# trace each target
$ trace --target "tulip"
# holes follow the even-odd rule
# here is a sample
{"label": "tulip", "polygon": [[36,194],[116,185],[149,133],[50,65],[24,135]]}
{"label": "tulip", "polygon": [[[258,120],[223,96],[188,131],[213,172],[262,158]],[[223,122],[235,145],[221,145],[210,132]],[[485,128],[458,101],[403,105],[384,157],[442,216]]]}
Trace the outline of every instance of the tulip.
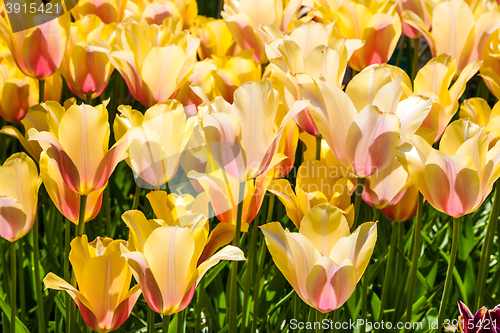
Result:
{"label": "tulip", "polygon": [[108,58],[107,53],[110,48],[109,44],[115,29],[115,25],[105,25],[98,16],[90,15],[70,24],[70,37],[61,66],[61,72],[72,92],[79,97],[83,99],[87,96],[92,99],[97,97],[103,92],[106,87],[113,70]]}
{"label": "tulip", "polygon": [[270,223],[261,227],[265,236],[266,244],[277,266],[302,300],[310,306],[324,313],[332,311],[343,305],[351,295],[367,266],[373,251],[377,236],[377,230],[376,223],[370,222],[364,223],[351,234],[346,220],[341,210],[328,204],[322,204],[315,207],[306,214],[300,224],[300,229],[298,233],[292,233],[285,231],[279,222]]}
{"label": "tulip", "polygon": [[109,134],[108,113],[105,106],[107,102],[96,107],[84,104],[71,106],[65,111],[63,107],[54,101],[51,109],[55,114],[57,118],[49,122],[49,131],[37,131],[34,127],[28,131],[29,140],[38,141],[47,155],[57,163],[60,175],[69,188],[81,195],[86,195],[105,187],[110,176],[116,165],[126,157],[127,141],[123,140],[117,142],[112,148],[108,150]]}
{"label": "tulip", "polygon": [[283,154],[288,157],[275,165],[274,170],[274,178],[283,178],[293,169],[295,162],[296,148],[297,150],[299,135],[299,130],[296,122],[292,120],[286,126],[284,130],[283,134],[280,139],[277,150],[278,154]]}
{"label": "tulip", "polygon": [[402,222],[407,221],[411,219],[416,215],[418,207],[418,197],[419,193],[418,189],[414,184],[408,188],[402,191],[402,197],[396,202],[391,205],[381,209],[381,212],[390,220],[394,222]]}
{"label": "tulip", "polygon": [[414,93],[434,98],[433,106],[428,116],[421,126],[427,129],[421,133],[429,143],[437,142],[442,135],[446,127],[458,109],[459,105],[459,99],[464,92],[466,87],[466,83],[473,77],[480,67],[480,61],[475,61],[464,68],[452,86],[451,84],[457,73],[457,64],[455,58],[448,54],[443,54],[430,60],[417,74],[414,81]]}
{"label": "tulip", "polygon": [[462,119],[454,122],[447,127],[440,142],[439,150],[434,149],[422,138],[416,135],[407,135],[406,140],[410,143],[400,147],[397,152],[398,158],[412,180],[424,197],[434,208],[451,216],[457,218],[476,210],[483,202],[491,191],[493,184],[500,175],[500,165],[498,161],[500,154],[500,145],[496,144],[492,149],[488,150],[489,141],[486,132],[480,127],[467,120]]}
{"label": "tulip", "polygon": [[79,0],[76,5],[71,11],[71,12],[75,19],[77,21],[81,19],[87,15],[95,15],[99,17],[105,24],[116,23],[121,22],[125,16],[125,12],[127,4],[127,0],[106,0],[102,1],[84,0]]}
{"label": "tulip", "polygon": [[262,25],[269,25],[274,24],[283,32],[287,31],[289,26],[301,5],[302,0],[294,0],[287,2],[280,0],[225,0],[224,5],[224,9],[221,14],[239,47],[244,50],[250,49],[255,51],[253,59],[257,62],[263,63],[268,62],[265,53],[265,34],[258,29]]}
{"label": "tulip", "polygon": [[490,36],[490,44],[483,58],[483,63],[480,70],[480,74],[491,93],[498,99],[500,99],[500,42],[499,31],[498,31]]}
{"label": "tulip", "polygon": [[8,46],[17,65],[22,72],[26,75],[40,80],[44,80],[54,74],[61,64],[69,35],[70,15],[63,15],[58,18],[39,25],[33,24],[33,28],[13,33],[9,23],[4,17],[0,17],[0,36]]}
{"label": "tulip", "polygon": [[349,62],[350,66],[358,72],[373,64],[382,64],[388,62],[392,55],[396,47],[402,31],[401,22],[399,17],[396,12],[396,3],[391,1],[373,1],[366,4],[353,1],[344,1],[340,2],[328,1],[328,7],[320,7],[312,13],[323,23],[330,23],[335,22],[341,36],[347,36],[348,39],[360,39],[365,43],[362,48],[354,52]]}
{"label": "tulip", "polygon": [[[11,126],[4,126],[0,131],[0,133],[16,138],[19,140],[23,147],[35,161],[39,161],[41,152],[43,151],[40,145],[37,141],[29,141],[28,133],[31,128],[33,128],[40,132],[43,131],[49,131],[49,122],[57,122],[59,121],[55,114],[50,109],[51,106],[57,107],[58,103],[53,101],[41,104],[30,107],[27,114],[21,121],[24,128],[25,136],[15,127]],[[74,98],[73,98],[66,101],[65,105],[65,109],[76,102]]]}
{"label": "tulip", "polygon": [[0,236],[8,241],[13,242],[25,236],[31,229],[35,221],[38,196],[38,190],[41,183],[36,165],[25,153],[16,153],[8,158],[0,169]]}
{"label": "tulip", "polygon": [[488,47],[490,35],[500,28],[500,12],[496,11],[492,11],[486,12],[475,18],[473,13],[465,1],[457,0],[444,1],[435,7],[432,13],[432,30],[430,33],[424,22],[414,13],[409,11],[405,11],[402,17],[405,22],[423,34],[427,41],[433,57],[435,57],[445,53],[453,55],[457,61],[457,75],[461,73],[467,66],[477,60],[482,60]]}
{"label": "tulip", "polygon": [[[423,22],[425,27],[430,31],[432,20],[432,16],[433,10],[435,6],[434,2],[429,0],[397,0],[397,10],[400,17],[407,11],[412,12],[412,14],[416,16]],[[416,29],[403,20],[402,23],[402,32],[410,38],[419,38],[423,35]]]}
{"label": "tulip", "polygon": [[500,306],[498,305],[492,309],[488,309],[484,306],[480,309],[473,315],[467,306],[459,300],[457,301],[460,314],[458,321],[459,328],[462,333],[472,333],[489,332],[496,333],[500,332]]}
{"label": "tulip", "polygon": [[191,33],[199,38],[201,42],[198,50],[198,54],[201,60],[214,56],[223,56],[230,55],[231,51],[234,50],[235,42],[224,20],[220,19],[209,18],[204,16],[197,16],[192,24],[194,25],[189,28]]}
{"label": "tulip", "polygon": [[[179,26],[182,30],[182,25],[177,24],[174,17],[165,20],[163,25],[147,25],[147,23],[138,23],[131,20],[121,23],[117,26],[116,39],[109,55],[110,62],[120,73],[124,79],[133,97],[146,107],[171,99],[189,76],[190,72],[196,62],[196,51],[199,45],[199,39],[186,32],[179,31]],[[136,43],[133,41],[141,41]]]}
{"label": "tulip", "polygon": [[314,80],[309,76],[302,74],[296,75],[301,89],[301,94],[310,101],[309,110],[321,134],[328,144],[339,163],[353,172],[360,178],[364,178],[388,166],[394,157],[394,150],[400,143],[400,135],[406,135],[414,132],[418,129],[430,110],[432,100],[421,96],[410,96],[400,101],[404,91],[401,83],[406,82],[401,75],[392,80],[391,69],[375,65],[366,69],[355,77],[348,86],[345,93],[340,89],[332,84],[321,80]]}
{"label": "tulip", "polygon": [[290,219],[298,229],[300,229],[303,218],[311,209],[320,204],[328,203],[342,209],[350,227],[352,226],[354,218],[354,210],[351,201],[351,193],[354,186],[341,174],[346,170],[342,170],[341,166],[328,164],[325,160],[306,160],[299,167],[296,181],[295,194],[289,181],[284,179],[277,180],[273,180],[269,187],[269,191],[277,196],[283,204]]}
{"label": "tulip", "polygon": [[162,220],[147,220],[140,211],[128,211],[122,217],[129,227],[135,250],[131,251],[124,246],[121,246],[122,255],[126,260],[142,290],[144,296],[149,307],[154,311],[167,316],[181,311],[188,306],[194,294],[195,288],[207,270],[215,265],[221,260],[245,260],[242,250],[228,245],[203,262],[198,261],[207,243],[208,235],[208,220],[202,215],[194,214],[186,216],[182,223],[179,219],[172,225],[168,225]]}
{"label": "tulip", "polygon": [[136,285],[130,289],[132,274],[125,259],[121,257],[120,247],[128,245],[126,241],[100,237],[88,244],[87,234],[75,238],[71,243],[71,250],[69,259],[73,267],[79,290],[53,273],[48,273],[44,280],[45,288],[65,291],[71,296],[78,306],[83,319],[89,328],[100,333],[107,333],[118,329],[128,318],[141,292],[140,287]]}
{"label": "tulip", "polygon": [[148,109],[144,115],[142,123],[139,127],[132,128],[129,134],[133,137],[128,140],[130,165],[135,174],[143,181],[153,188],[157,188],[162,186],[173,178],[177,171],[181,154],[184,150],[191,135],[193,128],[193,117],[187,120],[181,103],[173,100],[158,104]]}
{"label": "tulip", "polygon": [[467,119],[476,124],[483,127],[489,138],[489,149],[493,148],[500,138],[500,103],[497,102],[492,109],[484,99],[480,98],[471,98],[466,100],[461,104],[460,111],[460,118]]}
{"label": "tulip", "polygon": [[[266,53],[271,62],[266,71],[271,74],[281,98],[288,110],[292,107],[295,101],[302,99],[298,84],[294,77],[295,73],[306,72],[315,79],[319,79],[320,76],[337,87],[341,87],[347,64],[354,50],[358,49],[362,44],[358,41],[345,38],[335,39],[336,35],[333,24],[322,24],[314,22],[308,22],[284,35],[274,26],[262,27],[270,41],[266,46]],[[302,129],[313,135],[318,135],[318,129],[307,110],[302,112],[296,117],[296,121]]]}

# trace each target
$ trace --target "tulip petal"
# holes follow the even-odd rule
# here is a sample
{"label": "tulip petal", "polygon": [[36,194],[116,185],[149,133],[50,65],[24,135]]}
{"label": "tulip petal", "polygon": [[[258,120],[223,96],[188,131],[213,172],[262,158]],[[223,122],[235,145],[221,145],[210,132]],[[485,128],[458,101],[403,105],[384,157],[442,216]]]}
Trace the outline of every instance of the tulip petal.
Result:
{"label": "tulip petal", "polygon": [[129,228],[132,236],[134,240],[133,242],[135,247],[137,251],[142,252],[145,244],[147,240],[153,231],[153,228],[142,212],[137,210],[130,210],[122,214],[122,219]]}
{"label": "tulip petal", "polygon": [[116,330],[127,320],[131,313],[134,307],[137,300],[141,294],[141,290],[139,285],[134,285],[130,290],[125,296],[123,301],[119,305],[114,312],[112,322],[110,328],[112,330]]}
{"label": "tulip petal", "polygon": [[196,286],[204,275],[210,268],[214,266],[222,260],[241,261],[246,260],[243,251],[237,247],[228,245],[213,255],[205,261],[198,266],[197,271],[198,277],[196,282]]}
{"label": "tulip petal", "polygon": [[292,187],[288,180],[282,179],[277,179],[272,181],[268,190],[270,192],[277,196],[282,203],[285,207],[287,215],[290,219],[298,228],[300,224],[301,218],[298,205],[296,196],[292,189]]}
{"label": "tulip petal", "polygon": [[0,236],[3,238],[12,242],[20,238],[26,226],[27,216],[23,209],[22,205],[14,198],[10,197],[0,196]]}
{"label": "tulip petal", "polygon": [[324,256],[328,256],[334,246],[341,238],[349,236],[350,232],[348,224],[343,211],[336,207],[326,204],[320,204],[311,209],[304,217],[301,222],[299,233],[305,236],[308,240],[312,242],[318,251]]}

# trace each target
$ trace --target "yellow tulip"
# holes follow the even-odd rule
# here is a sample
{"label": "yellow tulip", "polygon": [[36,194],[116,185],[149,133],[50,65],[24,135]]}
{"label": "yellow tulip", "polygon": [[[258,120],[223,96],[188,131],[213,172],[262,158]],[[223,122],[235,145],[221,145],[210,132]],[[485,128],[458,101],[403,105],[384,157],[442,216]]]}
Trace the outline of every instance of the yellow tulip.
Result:
{"label": "yellow tulip", "polygon": [[112,64],[120,73],[124,79],[133,97],[146,107],[174,98],[175,94],[188,78],[189,74],[197,60],[196,53],[200,42],[198,38],[193,36],[188,32],[182,31],[182,24],[179,17],[173,16],[165,20],[162,25],[149,25],[145,22],[139,23],[132,20],[118,24],[116,34],[116,38],[108,58]]}
{"label": "yellow tulip", "polygon": [[402,32],[401,22],[399,16],[396,12],[396,3],[393,1],[328,1],[328,6],[324,7],[319,7],[313,13],[322,23],[330,23],[334,22],[341,36],[347,36],[348,39],[359,39],[365,42],[363,47],[354,52],[348,64],[356,70],[360,71],[373,64],[380,64],[388,62],[392,55],[396,47]]}
{"label": "yellow tulip", "polygon": [[44,280],[45,288],[65,291],[71,296],[78,306],[83,319],[89,328],[100,333],[106,333],[118,329],[128,318],[141,292],[140,287],[136,285],[130,289],[132,274],[125,259],[121,257],[120,247],[127,245],[126,241],[100,237],[88,244],[87,234],[74,239],[71,243],[71,251],[69,256],[75,275],[79,290],[53,273],[48,273]]}
{"label": "yellow tulip", "polygon": [[489,138],[489,149],[493,148],[500,138],[500,102],[497,102],[492,109],[485,100],[481,98],[471,98],[462,102],[460,109],[460,118],[467,119],[478,125],[483,127]]}
{"label": "yellow tulip", "polygon": [[157,219],[148,221],[140,211],[128,211],[121,217],[129,227],[135,250],[131,251],[124,246],[121,246],[122,255],[126,260],[142,290],[147,303],[151,309],[164,315],[171,315],[180,311],[187,307],[193,297],[196,286],[208,269],[214,266],[221,260],[245,260],[243,253],[240,249],[232,246],[226,246],[209,258],[200,262],[199,259],[207,243],[208,237],[208,221],[203,215],[193,214],[188,215],[183,219],[175,220],[173,225],[169,225],[163,220]]}
{"label": "yellow tulip", "polygon": [[14,33],[7,19],[0,16],[0,36],[8,46],[16,63],[19,68],[25,75],[41,80],[45,79],[54,74],[61,64],[69,35],[70,16],[66,14],[58,18],[36,26],[33,24],[34,28],[28,29]]}
{"label": "yellow tulip", "polygon": [[414,93],[429,97],[434,99],[433,105],[429,114],[422,125],[425,129],[418,133],[425,137],[429,143],[437,142],[442,135],[446,127],[449,123],[458,109],[459,105],[459,99],[464,92],[466,87],[466,83],[475,75],[481,65],[479,61],[475,61],[465,67],[452,85],[452,82],[457,73],[457,64],[455,58],[448,54],[443,54],[430,60],[417,74],[414,81]]}
{"label": "yellow tulip", "polygon": [[430,32],[425,24],[415,13],[408,11],[404,12],[402,17],[404,21],[422,33],[429,45],[433,58],[445,53],[453,55],[457,61],[457,71],[456,75],[460,74],[467,66],[477,60],[482,60],[488,46],[490,35],[500,28],[500,12],[496,10],[486,12],[476,18],[466,2],[462,0],[450,0],[442,2],[435,7],[432,13],[432,31]]}
{"label": "yellow tulip", "polygon": [[264,234],[267,246],[277,266],[302,300],[312,307],[324,313],[332,311],[343,305],[351,295],[362,276],[368,264],[374,248],[377,237],[377,230],[376,223],[367,222],[358,227],[354,233],[350,233],[349,226],[341,210],[328,204],[322,204],[313,208],[304,216],[298,233],[292,233],[285,231],[279,222],[270,223],[261,227]]}
{"label": "yellow tulip", "polygon": [[[391,71],[396,69],[374,65],[367,68],[356,76],[348,85],[345,92],[331,83],[320,80],[313,80],[310,76],[303,74],[296,75],[300,86],[302,96],[310,101],[309,110],[315,122],[339,163],[353,172],[359,177],[364,178],[387,167],[394,157],[394,150],[400,143],[400,136],[415,132],[420,126],[430,110],[433,100],[424,97],[415,95],[407,96],[405,92],[407,76],[400,75],[393,79]],[[401,100],[404,93],[406,98]]]}
{"label": "yellow tulip", "polygon": [[486,52],[483,58],[483,63],[480,70],[480,74],[491,93],[498,99],[500,99],[500,35],[500,30],[491,35],[490,39],[490,43]]}
{"label": "yellow tulip", "polygon": [[421,137],[416,135],[408,135],[406,140],[410,143],[400,147],[398,151],[398,158],[412,180],[427,201],[435,208],[453,217],[460,217],[477,209],[483,202],[491,191],[493,184],[500,176],[500,146],[498,142],[492,149],[488,150],[489,141],[488,136],[482,128],[468,120],[461,119],[450,124],[445,131],[439,145],[439,150],[435,149]]}
{"label": "yellow tulip", "polygon": [[189,30],[190,30],[192,34],[200,38],[200,47],[198,50],[198,54],[201,60],[214,56],[224,56],[229,55],[234,50],[235,42],[224,20],[211,18],[203,16],[197,16]]}
{"label": "yellow tulip", "polygon": [[[50,110],[51,106],[57,107],[58,106],[53,104],[57,102],[50,102],[39,104],[29,108],[28,112],[21,122],[24,128],[25,136],[15,127],[11,126],[4,126],[0,131],[0,133],[16,138],[19,140],[23,147],[31,156],[35,161],[39,161],[41,152],[43,151],[40,145],[37,141],[29,141],[28,131],[33,128],[39,132],[45,131],[49,131],[49,123],[59,121],[55,113]],[[76,99],[72,98],[63,103],[65,111],[70,106],[76,103]]]}
{"label": "yellow tulip", "polygon": [[404,190],[401,198],[395,203],[390,206],[381,209],[381,212],[390,220],[394,222],[403,222],[409,220],[415,216],[417,212],[418,206],[418,198],[419,192],[418,188],[414,184],[408,188]]}
{"label": "yellow tulip", "polygon": [[354,218],[354,210],[351,201],[351,193],[354,185],[342,175],[343,169],[336,165],[330,165],[324,160],[319,161],[315,160],[305,160],[298,169],[296,181],[295,194],[289,181],[284,179],[273,180],[269,187],[269,191],[277,196],[284,205],[290,219],[299,230],[301,227],[301,222],[304,217],[311,209],[320,204],[328,203],[341,209],[347,219],[349,226],[352,226]]}
{"label": "yellow tulip", "polygon": [[292,172],[295,162],[295,157],[299,139],[299,130],[297,124],[294,120],[291,120],[286,126],[278,144],[277,153],[287,156],[287,158],[277,163],[274,167],[274,178],[282,178],[286,176],[291,170]]}
{"label": "yellow tulip", "polygon": [[[274,82],[287,109],[291,109],[295,101],[301,99],[300,89],[294,77],[295,74],[305,72],[315,79],[322,77],[328,82],[336,86],[341,87],[348,61],[353,51],[361,47],[362,43],[357,40],[348,40],[344,38],[336,39],[337,34],[332,24],[322,24],[314,22],[308,22],[284,35],[276,26],[267,26],[262,28],[270,41],[266,45],[266,53],[271,63],[265,71],[271,74]],[[302,112],[296,117],[296,121],[302,129],[315,136],[318,134],[318,130],[307,110]]]}
{"label": "yellow tulip", "polygon": [[265,43],[266,39],[265,35],[259,28],[262,24],[263,26],[274,24],[283,32],[287,31],[291,22],[294,18],[301,4],[301,0],[292,0],[288,2],[281,0],[225,0],[224,5],[224,9],[221,15],[226,22],[227,26],[240,48],[244,50],[254,50],[254,61],[262,63],[267,62],[265,51]]}
{"label": "yellow tulip", "polygon": [[35,221],[36,215],[38,195],[38,190],[41,183],[35,163],[24,153],[16,153],[8,158],[0,169],[0,236],[8,241],[13,242],[25,236],[31,229]]}
{"label": "yellow tulip", "polygon": [[74,94],[84,99],[88,96],[93,99],[97,97],[103,92],[107,85],[113,69],[109,61],[107,54],[110,48],[109,44],[111,41],[116,25],[105,25],[98,16],[92,15],[88,15],[75,22],[71,23],[70,32],[70,37],[60,69],[62,74],[65,79],[68,86]]}
{"label": "yellow tulip", "polygon": [[127,140],[118,141],[112,148],[108,149],[109,135],[108,113],[105,106],[107,102],[96,107],[84,104],[70,106],[66,111],[58,102],[52,102],[49,107],[50,111],[54,113],[55,117],[46,119],[50,130],[38,132],[35,128],[31,128],[28,133],[30,140],[38,141],[45,152],[57,165],[57,171],[70,189],[81,195],[86,195],[106,187],[108,179],[118,162],[126,158]]}
{"label": "yellow tulip", "polygon": [[104,0],[100,1],[86,0],[79,0],[76,5],[70,12],[77,21],[81,19],[87,15],[92,14],[98,16],[105,24],[116,23],[121,22],[125,16],[125,12],[127,5],[127,0]]}
{"label": "yellow tulip", "polygon": [[[175,176],[179,165],[179,161],[193,130],[193,124],[194,118],[187,119],[182,105],[173,99],[164,103],[157,104],[146,111],[140,124],[130,129],[129,135],[123,139],[128,140],[129,154],[128,162],[138,179],[135,181],[141,181],[142,186],[148,186],[153,188],[157,188],[163,186]],[[133,112],[130,107],[123,106],[119,108],[128,112]],[[121,123],[124,117],[118,117]]]}

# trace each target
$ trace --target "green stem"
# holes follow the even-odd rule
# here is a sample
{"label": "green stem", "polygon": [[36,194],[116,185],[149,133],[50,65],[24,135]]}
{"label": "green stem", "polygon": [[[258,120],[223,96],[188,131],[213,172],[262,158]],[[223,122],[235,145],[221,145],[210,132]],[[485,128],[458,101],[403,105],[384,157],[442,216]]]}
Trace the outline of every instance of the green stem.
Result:
{"label": "green stem", "polygon": [[318,134],[316,138],[316,160],[320,161],[321,159],[321,144],[322,138],[321,134]]}
{"label": "green stem", "polygon": [[[293,318],[299,321],[300,311],[299,313],[300,307],[300,298],[296,292],[294,296],[293,311]],[[293,332],[298,332],[298,329],[294,329]]]}
{"label": "green stem", "polygon": [[[265,239],[262,239],[260,250],[260,254],[259,258],[257,271],[255,279],[255,283],[253,297],[254,302],[253,311],[252,328],[251,332],[257,332],[257,322],[258,306],[259,302],[257,301],[260,294],[261,280],[266,252],[266,246]],[[272,219],[274,207],[274,198],[275,198],[274,194],[270,194],[266,221],[269,223]]]}
{"label": "green stem", "polygon": [[111,201],[109,187],[108,185],[104,191],[104,197],[103,197],[105,213],[106,225],[106,233],[108,237],[112,237],[111,222],[111,208],[110,199]]}
{"label": "green stem", "polygon": [[168,315],[164,315],[162,319],[162,333],[168,333],[168,331],[170,323],[170,316]]}
{"label": "green stem", "polygon": [[11,305],[11,310],[10,333],[16,333],[16,327],[15,322],[17,310],[16,305],[16,284],[17,280],[16,273],[17,275],[16,266],[16,242],[10,242],[11,268]]}
{"label": "green stem", "polygon": [[254,265],[255,249],[257,241],[258,229],[258,224],[259,224],[256,218],[253,223],[252,230],[252,235],[251,235],[249,251],[246,266],[247,267],[246,274],[246,281],[245,285],[243,302],[242,313],[242,320],[241,333],[245,333],[247,325],[248,308],[248,304],[250,293],[250,289],[252,284],[253,272]]}
{"label": "green stem", "polygon": [[219,19],[221,18],[221,14],[223,7],[224,0],[218,0],[217,9],[216,17]]}
{"label": "green stem", "polygon": [[182,311],[176,314],[179,316],[177,324],[177,333],[185,333],[186,321],[186,316],[185,311]]}
{"label": "green stem", "polygon": [[448,301],[451,284],[453,277],[453,271],[455,264],[458,246],[460,231],[460,218],[453,217],[453,228],[452,245],[448,267],[443,293],[439,309],[438,316],[438,328],[434,332],[436,333],[441,332],[441,328],[445,317],[446,309],[445,311]]}
{"label": "green stem", "polygon": [[19,243],[20,251],[18,251],[19,256],[18,260],[19,260],[18,270],[19,269],[19,288],[20,308],[20,312],[19,319],[23,322],[25,318],[26,314],[25,287],[24,264],[24,240],[20,238]]}
{"label": "green stem", "polygon": [[[358,178],[357,180],[358,182],[355,188],[355,193],[354,212],[355,216],[354,218],[354,222],[351,230],[355,230],[357,226],[358,222],[360,206],[361,205],[362,195],[364,188],[365,178]],[[361,189],[358,188],[360,187]]]}
{"label": "green stem", "polygon": [[[370,265],[368,264],[363,275],[362,293],[361,308],[361,314],[362,318],[366,323],[367,315],[367,299],[368,291],[369,275]],[[378,209],[374,209],[373,221],[376,222],[379,218],[380,214],[380,210]],[[364,333],[366,329],[366,325],[361,325],[360,332],[360,333]]]}
{"label": "green stem", "polygon": [[42,288],[42,283],[40,275],[40,261],[39,238],[39,220],[37,215],[34,225],[33,230],[33,236],[34,258],[34,265],[35,281],[37,301],[37,306],[38,310],[37,314],[38,320],[38,333],[45,333],[46,331],[43,298]]}
{"label": "green stem", "polygon": [[195,332],[201,332],[201,320],[202,300],[202,290],[205,289],[205,277],[202,277],[201,281],[200,282],[200,286],[198,289],[198,296],[196,306],[196,311],[195,328]]}
{"label": "green stem", "polygon": [[85,221],[84,223],[85,215],[85,211],[86,207],[87,197],[86,195],[80,195],[80,204],[79,215],[77,232],[77,236],[82,236],[84,233],[84,227]]}
{"label": "green stem", "polygon": [[417,74],[419,61],[419,54],[420,38],[417,38],[413,39],[413,52],[414,50],[413,58],[412,75],[412,79],[414,80]]}
{"label": "green stem", "polygon": [[39,103],[43,103],[44,101],[45,84],[45,80],[39,80]]}
{"label": "green stem", "polygon": [[[230,287],[229,319],[229,332],[236,332],[237,328],[237,278],[238,262],[234,260],[231,264]],[[243,205],[243,201],[245,193],[246,182],[241,182],[239,188],[239,195],[236,228],[232,246],[239,247],[241,231],[241,225]]]}
{"label": "green stem", "polygon": [[416,279],[417,279],[418,263],[420,255],[421,247],[420,243],[422,223],[423,205],[423,196],[420,192],[418,195],[418,204],[417,213],[414,224],[413,244],[412,257],[412,263],[410,275],[410,280],[409,284],[407,304],[406,311],[406,322],[411,322],[413,302],[413,295],[415,287]]}
{"label": "green stem", "polygon": [[403,52],[405,48],[406,43],[407,43],[409,38],[405,35],[404,34],[403,39],[401,45],[399,49],[395,65],[397,67],[401,66],[400,65],[400,64],[402,57]]}
{"label": "green stem", "polygon": [[498,221],[498,217],[500,209],[500,182],[497,182],[495,186],[495,193],[493,201],[483,246],[482,248],[477,279],[474,304],[472,309],[478,309],[481,304],[485,288],[489,268],[490,256],[496,231]]}
{"label": "green stem", "polygon": [[[65,232],[65,240],[63,264],[64,274],[64,278],[66,281],[70,280],[69,257],[70,247],[70,231],[71,221],[68,219],[66,219]],[[70,312],[72,299],[68,293],[65,293],[65,308],[66,312],[65,316],[66,326],[66,331],[69,332],[70,330]]]}
{"label": "green stem", "polygon": [[382,290],[381,300],[380,303],[378,317],[377,321],[381,322],[383,318],[383,313],[389,287],[389,283],[391,279],[391,269],[392,263],[394,259],[395,249],[399,224],[393,222],[392,228],[391,239],[388,257],[386,265],[386,269],[385,274]]}
{"label": "green stem", "polygon": [[138,208],[139,204],[140,196],[142,188],[138,185],[136,185],[136,186],[133,199],[132,208],[130,209],[135,210]]}
{"label": "green stem", "polygon": [[87,95],[86,96],[86,104],[88,105],[92,105],[92,99],[93,101],[92,96],[91,94]]}
{"label": "green stem", "polygon": [[155,312],[150,308],[148,308],[147,327],[147,331],[148,333],[152,333],[156,332],[155,327]]}

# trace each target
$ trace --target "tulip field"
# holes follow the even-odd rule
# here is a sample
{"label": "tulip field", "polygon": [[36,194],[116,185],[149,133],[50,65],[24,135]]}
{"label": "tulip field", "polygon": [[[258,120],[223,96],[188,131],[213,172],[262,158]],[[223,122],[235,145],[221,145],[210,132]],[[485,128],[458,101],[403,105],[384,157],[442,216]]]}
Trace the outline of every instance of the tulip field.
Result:
{"label": "tulip field", "polygon": [[241,333],[304,332],[500,333],[500,94],[500,0],[2,0],[0,14],[0,333],[213,332]]}

